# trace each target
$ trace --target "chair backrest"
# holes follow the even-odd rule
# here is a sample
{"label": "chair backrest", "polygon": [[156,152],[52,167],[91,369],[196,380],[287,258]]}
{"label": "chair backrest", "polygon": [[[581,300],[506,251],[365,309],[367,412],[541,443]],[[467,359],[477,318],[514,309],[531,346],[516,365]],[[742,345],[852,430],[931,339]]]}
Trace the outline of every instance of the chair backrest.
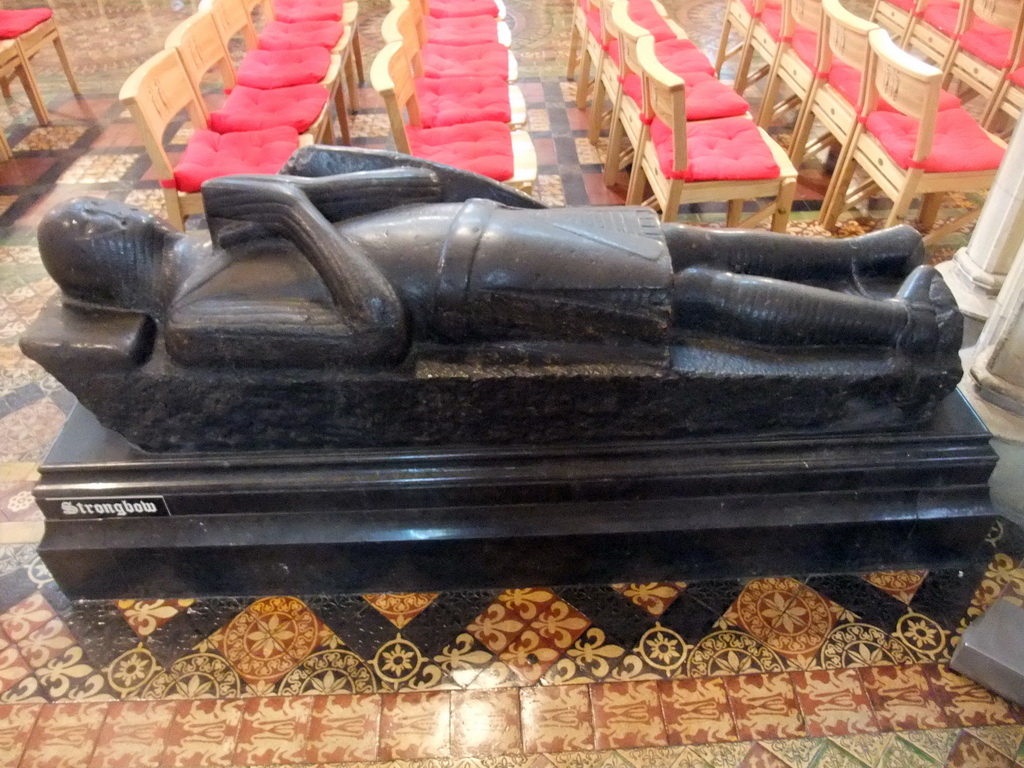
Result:
{"label": "chair backrest", "polygon": [[643,98],[642,113],[644,122],[648,124],[656,117],[672,128],[673,142],[673,171],[684,171],[687,166],[685,91],[685,80],[658,61],[654,37],[648,34],[640,37],[637,41],[637,58],[643,83]]}
{"label": "chair backrest", "polygon": [[962,0],[970,5],[969,12],[972,18],[968,22],[969,27],[975,17],[995,26],[1011,30],[1012,34],[1010,49],[1010,68],[1015,69],[1021,59],[1021,52],[1024,47],[1024,0]]}
{"label": "chair backrest", "polygon": [[199,11],[208,10],[212,15],[225,47],[228,48],[231,40],[237,36],[241,37],[247,50],[255,49],[257,42],[257,35],[250,15],[242,0],[200,0]]}
{"label": "chair backrest", "polygon": [[420,50],[425,40],[425,23],[421,14],[416,13],[416,11],[407,0],[393,0],[392,8],[382,21],[381,30],[383,39],[386,44],[396,42],[401,43],[407,60],[411,65],[414,76],[419,77],[423,76],[423,65]]}
{"label": "chair backrest", "polygon": [[[199,11],[179,24],[169,35],[165,43],[165,48],[177,51],[196,92],[202,94],[201,83],[206,74],[216,68],[226,89],[235,86],[235,72],[227,49],[221,36],[212,14],[208,11]],[[200,105],[207,117],[209,113],[204,100],[200,99]]]}
{"label": "chair backrest", "polygon": [[893,108],[919,122],[918,136],[912,160],[916,163],[924,162],[931,150],[943,74],[941,70],[920,60],[910,53],[901,49],[883,28],[870,32],[869,39],[872,57],[868,70],[869,85],[861,114],[866,116],[876,108],[879,98],[885,99]]}
{"label": "chair backrest", "polygon": [[387,43],[377,55],[371,67],[370,78],[372,87],[379,93],[385,104],[396,148],[400,152],[410,154],[410,147],[405,129],[405,113],[408,113],[409,124],[420,125],[420,117],[410,65],[400,41]]}
{"label": "chair backrest", "polygon": [[169,125],[183,110],[187,110],[195,129],[205,129],[207,125],[198,97],[176,51],[165,49],[155,54],[132,73],[122,87],[119,96],[122,103],[127,107],[143,137],[145,145],[157,173],[164,179],[173,178],[173,168],[164,150],[163,137]]}
{"label": "chair backrest", "polygon": [[[637,54],[637,43],[640,38],[651,34],[644,27],[633,20],[629,13],[629,0],[615,0],[610,3],[611,12],[606,15],[619,43],[621,67],[624,75],[630,73],[640,74],[640,66]],[[686,38],[685,34],[678,30],[678,36],[681,40]],[[675,32],[678,28],[670,24]]]}
{"label": "chair backrest", "polygon": [[[822,34],[825,44],[819,51],[819,73],[828,74],[834,59],[865,73],[872,55],[869,42],[870,33],[881,28],[877,23],[867,21],[850,12],[840,4],[839,0],[821,0],[822,18]],[[862,77],[859,103],[864,104],[864,94],[867,87],[867,78]]]}

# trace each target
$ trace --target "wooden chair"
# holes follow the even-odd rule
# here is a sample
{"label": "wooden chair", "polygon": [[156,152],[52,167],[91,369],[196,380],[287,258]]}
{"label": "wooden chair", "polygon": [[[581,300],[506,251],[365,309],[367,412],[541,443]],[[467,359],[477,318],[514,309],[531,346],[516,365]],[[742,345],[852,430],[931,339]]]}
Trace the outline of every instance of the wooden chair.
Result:
{"label": "wooden chair", "polygon": [[494,16],[483,14],[471,16],[431,16],[425,0],[392,0],[392,8],[399,7],[409,1],[415,6],[413,11],[428,40],[447,45],[466,45],[497,42],[506,47],[510,47],[512,40],[511,30],[505,22]]}
{"label": "wooden chair", "polygon": [[[127,80],[120,91],[120,100],[129,110],[142,136],[149,155],[164,190],[168,216],[174,226],[183,230],[186,217],[202,212],[201,183],[207,179],[237,173],[276,173],[300,144],[299,135],[292,127],[282,127],[259,131],[217,134],[208,129],[203,108],[177,51],[164,49],[142,64]],[[182,112],[186,111],[195,129],[182,156],[177,163],[172,163],[164,149],[163,140],[168,128]]]}
{"label": "wooden chair", "polygon": [[[275,89],[261,89],[237,84],[230,55],[221,38],[212,14],[206,10],[192,15],[172,30],[165,43],[165,48],[177,51],[199,99],[199,105],[210,128],[219,133],[258,129],[280,125],[291,125],[301,134],[308,134],[313,142],[335,143],[330,110],[332,90],[318,83],[291,86]],[[202,80],[212,70],[218,70],[225,91],[231,91],[218,111],[211,112],[202,96]]]}
{"label": "wooden chair", "polygon": [[398,42],[402,44],[406,57],[411,64],[415,77],[447,78],[460,77],[500,77],[512,84],[518,77],[518,67],[516,59],[510,50],[499,43],[460,45],[440,44],[428,39],[427,30],[416,3],[409,3],[404,0],[394,0],[391,10],[385,17],[380,28],[385,43]]}
{"label": "wooden chair", "polygon": [[[0,82],[9,83],[15,76],[19,79],[27,95],[40,124],[45,125],[49,123],[49,118],[44,101],[39,91],[37,83],[16,39],[0,41]],[[9,145],[2,131],[0,131],[0,160],[11,159],[12,153]]]}
{"label": "wooden chair", "polygon": [[[871,55],[866,76],[865,98],[851,141],[851,150],[842,168],[836,168],[840,189],[845,189],[855,168],[860,168],[870,177],[870,184],[848,196],[836,194],[822,221],[828,227],[833,226],[838,215],[845,207],[869,196],[875,187],[894,202],[884,225],[888,227],[903,221],[916,196],[923,196],[917,227],[926,232],[925,243],[930,244],[963,226],[977,216],[981,207],[934,228],[944,192],[980,192],[988,188],[1004,155],[1006,144],[987,132],[962,108],[939,110],[942,70],[923,62],[898,47],[883,28],[869,32]],[[883,98],[893,109],[887,110],[877,108]]]}
{"label": "wooden chair", "polygon": [[257,49],[257,36],[251,13],[242,0],[203,0],[199,6],[199,12],[208,11],[212,15],[224,48],[230,50],[231,42],[237,38],[241,39],[247,52],[235,71],[236,82],[240,85],[268,89],[319,83],[333,94],[342,140],[346,144],[351,143],[350,128],[344,92],[341,86],[342,56],[314,45],[305,49],[285,51],[267,51]]}
{"label": "wooden chair", "polygon": [[[734,88],[741,96],[750,85],[768,76],[782,44],[783,11],[781,7],[768,6],[767,0],[753,0],[754,10],[741,51]],[[751,75],[750,70],[755,53],[766,63]]]}
{"label": "wooden chair", "polygon": [[[751,39],[750,35],[755,21],[761,18],[766,9],[774,13],[781,13],[781,0],[727,0],[722,31],[714,63],[716,76],[721,77],[724,63],[733,57],[740,56],[735,82],[737,92],[742,93],[748,85],[766,77],[769,71],[766,66],[752,77],[747,73],[752,55],[747,55],[750,49]],[[742,41],[730,49],[729,40],[733,33],[737,33]]]}
{"label": "wooden chair", "polygon": [[[48,44],[52,44],[73,93],[80,96],[80,90],[65,50],[57,25],[49,8],[32,8],[23,10],[0,10],[0,40],[15,40],[20,48],[22,56],[27,65]],[[49,119],[43,101],[36,88],[35,92],[30,94],[30,100],[41,125],[49,124]],[[0,77],[0,90],[4,97],[10,98],[10,76]]]}
{"label": "wooden chair", "polygon": [[[797,175],[784,151],[765,132],[746,117],[686,122],[686,84],[684,79],[663,66],[657,57],[653,37],[645,36],[637,42],[637,56],[643,83],[643,124],[636,152],[627,199],[628,204],[641,203],[645,176],[655,194],[643,204],[657,203],[661,208],[663,221],[676,221],[680,204],[710,201],[727,201],[727,226],[751,226],[770,216],[773,231],[785,232],[795,192]],[[745,220],[741,220],[744,200],[765,197],[773,199]]]}
{"label": "wooden chair", "polygon": [[869,17],[870,21],[889,31],[894,40],[900,43],[904,40],[913,18],[917,0],[874,0]]}
{"label": "wooden chair", "polygon": [[[775,120],[793,109],[802,108],[812,94],[825,42],[821,34],[822,20],[821,0],[783,0],[783,33],[775,58],[772,63],[758,117],[758,124],[766,128]],[[791,96],[776,103],[776,98],[780,85],[785,85],[790,92]]]}
{"label": "wooden chair", "polygon": [[512,131],[505,122],[484,121],[441,127],[423,128],[411,66],[401,42],[392,42],[385,45],[374,61],[371,70],[371,84],[384,100],[397,151],[479,173],[527,192],[531,191],[537,177],[537,160],[533,145],[527,133],[520,130]]}
{"label": "wooden chair", "polygon": [[969,0],[958,2],[954,0],[917,0],[912,18],[900,46],[905,49],[919,51],[945,73],[949,68],[954,50],[954,40],[966,30],[969,14]]}
{"label": "wooden chair", "polygon": [[1015,63],[1002,82],[986,108],[982,123],[987,129],[993,129],[1000,117],[1005,116],[1011,120],[1014,126],[1024,112],[1024,39],[1018,43],[1018,48],[1013,57]]}
{"label": "wooden chair", "polygon": [[617,80],[604,179],[607,186],[613,186],[618,172],[628,164],[638,143],[642,127],[641,110],[643,89],[637,47],[638,41],[649,34],[654,40],[654,50],[663,66],[686,80],[689,97],[686,101],[686,117],[687,121],[746,115],[748,111],[748,103],[727,85],[716,78],[712,64],[672,21],[667,24],[679,37],[660,40],[633,19],[627,0],[617,0],[610,11],[611,25],[616,34],[616,47],[620,55],[621,77]]}
{"label": "wooden chair", "polygon": [[507,11],[503,0],[420,0],[424,15],[439,19],[453,19],[480,16],[487,16],[502,22],[506,17]]}
{"label": "wooden chair", "polygon": [[1024,0],[964,0],[968,6],[968,19],[966,28],[955,40],[947,71],[946,82],[954,78],[985,99],[986,107],[982,122],[986,124],[996,94],[1008,79],[1016,60],[1015,53],[1020,50],[1024,27]]}

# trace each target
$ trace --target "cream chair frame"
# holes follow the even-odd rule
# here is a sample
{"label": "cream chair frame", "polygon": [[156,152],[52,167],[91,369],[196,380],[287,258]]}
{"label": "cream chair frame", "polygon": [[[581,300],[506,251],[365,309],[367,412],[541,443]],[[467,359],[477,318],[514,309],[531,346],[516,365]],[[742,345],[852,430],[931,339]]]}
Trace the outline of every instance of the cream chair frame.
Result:
{"label": "cream chair frame", "polygon": [[[822,49],[825,43],[822,35],[823,15],[820,0],[783,0],[783,13],[782,40],[772,63],[757,120],[759,125],[766,128],[775,120],[790,111],[805,104],[813,94],[818,69],[822,59]],[[800,58],[791,42],[792,37],[799,27],[815,31],[818,37],[814,65],[810,66]],[[789,97],[779,102],[775,101],[780,85],[786,85],[792,93]]]}
{"label": "cream chair frame", "polygon": [[[46,126],[49,122],[49,117],[46,106],[34,76],[17,39],[0,41],[0,82],[9,83],[12,78],[17,77],[21,83],[24,89],[39,123]],[[13,157],[10,147],[4,134],[0,130],[0,160],[7,160]]]}
{"label": "cream chair frame", "polygon": [[[74,94],[82,95],[73,71],[55,19],[51,17],[15,38],[25,62],[28,67],[32,59],[49,43],[53,45],[66,78]],[[39,96],[39,106],[33,98],[32,104],[41,125],[45,125],[50,122],[41,96]],[[5,97],[10,97],[9,77],[0,76],[0,92]],[[39,95],[37,86],[35,95]]]}
{"label": "cream chair frame", "polygon": [[969,14],[966,28],[969,29],[975,17],[994,25],[1011,31],[1009,62],[1006,67],[996,67],[980,59],[962,48],[959,37],[955,42],[944,84],[955,78],[987,101],[981,123],[988,126],[996,98],[1007,82],[1007,77],[1018,60],[1024,34],[1024,0],[961,0],[969,5]]}

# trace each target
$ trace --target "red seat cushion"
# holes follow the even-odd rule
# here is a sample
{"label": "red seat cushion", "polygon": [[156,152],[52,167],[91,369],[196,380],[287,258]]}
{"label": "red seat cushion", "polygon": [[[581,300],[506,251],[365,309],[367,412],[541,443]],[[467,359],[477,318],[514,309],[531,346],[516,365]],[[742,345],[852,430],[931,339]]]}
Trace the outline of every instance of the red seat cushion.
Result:
{"label": "red seat cushion", "polygon": [[890,4],[902,9],[908,12],[913,12],[915,4],[915,0],[887,0]]}
{"label": "red seat cushion", "polygon": [[1001,69],[1011,64],[1011,47],[1013,34],[1011,30],[991,24],[979,18],[974,18],[968,29],[960,35],[959,41],[962,49],[994,67]]}
{"label": "red seat cushion", "polygon": [[799,26],[794,32],[791,43],[793,49],[801,60],[811,68],[813,69],[817,62],[817,52],[818,36],[816,32]]}
{"label": "red seat cushion", "polygon": [[[861,72],[855,68],[834,60],[828,78],[830,84],[852,105],[857,106],[860,94]],[[940,111],[960,108],[961,104],[960,99],[954,94],[944,89],[940,91],[939,106]],[[877,110],[891,112],[895,109],[883,99],[879,99]]]}
{"label": "red seat cushion", "polygon": [[299,137],[295,129],[288,127],[278,127],[260,131],[221,134],[208,130],[197,130],[190,139],[185,151],[174,169],[174,185],[180,192],[199,192],[203,180],[233,174],[273,174],[278,172],[298,146]]}
{"label": "red seat cushion", "polygon": [[507,123],[511,120],[511,106],[509,100],[509,90],[507,82],[499,78],[455,78],[451,79],[417,78],[414,84],[420,111],[421,125],[426,128],[456,125],[484,121]]}
{"label": "red seat cushion", "polygon": [[776,178],[781,171],[753,121],[738,117],[686,123],[688,163],[685,171],[673,171],[673,158],[672,129],[656,118],[651,125],[651,138],[655,146],[661,170],[667,178],[696,182],[701,181],[728,180],[737,181]]}
{"label": "red seat cushion", "polygon": [[603,36],[600,12],[596,6],[592,6],[586,13],[586,21],[588,29],[590,35],[598,41],[603,41]]}
{"label": "red seat cushion", "polygon": [[677,38],[675,34],[650,0],[629,0],[627,9],[628,15],[631,20],[651,33],[656,41],[667,40]]}
{"label": "red seat cushion", "polygon": [[429,16],[435,18],[460,18],[478,16],[489,16],[496,19],[499,14],[499,9],[494,0],[429,0]]}
{"label": "red seat cushion", "polygon": [[264,90],[242,86],[235,87],[220,109],[211,113],[209,123],[211,129],[219,133],[260,130],[280,126],[290,126],[300,133],[305,131],[317,120],[329,98],[329,92],[323,85],[311,84],[271,90]]}
{"label": "red seat cushion", "polygon": [[425,77],[438,78],[471,76],[496,77],[508,81],[509,50],[498,43],[461,46],[454,46],[429,43],[421,49]]}
{"label": "red seat cushion", "polygon": [[[685,96],[686,116],[687,121],[705,120],[745,115],[749,108],[748,103],[731,88],[710,74],[702,73],[690,73],[685,76],[686,86]],[[623,82],[624,93],[638,104],[642,102],[642,83],[639,75],[629,74]]]}
{"label": "red seat cushion", "polygon": [[[923,163],[924,172],[941,173],[993,170],[999,166],[1005,152],[1004,148],[995,143],[965,109],[953,109],[938,113],[935,122],[935,130],[931,152]],[[876,112],[867,117],[866,130],[875,136],[893,160],[904,169],[911,168],[911,160],[918,134],[919,122],[915,119],[897,112]]]}
{"label": "red seat cushion", "polygon": [[662,64],[673,72],[682,76],[686,74],[702,72],[709,74],[714,74],[714,67],[705,54],[691,40],[675,38],[655,43],[655,52],[658,59]]}
{"label": "red seat cushion", "polygon": [[343,0],[273,0],[274,18],[279,21],[290,23],[305,21],[340,21],[343,17]]}
{"label": "red seat cushion", "polygon": [[331,54],[328,49],[321,47],[310,47],[283,51],[271,51],[253,50],[246,54],[238,68],[236,77],[238,85],[256,88],[267,89],[281,88],[289,86],[319,83],[326,75],[331,65]]}
{"label": "red seat cushion", "polygon": [[262,50],[290,50],[315,46],[331,49],[341,37],[344,30],[344,24],[337,22],[312,21],[291,23],[276,20],[267,24],[258,38],[258,48]]}
{"label": "red seat cushion", "polygon": [[498,122],[477,122],[457,126],[430,128],[406,127],[412,155],[477,173],[499,181],[506,181],[514,176],[514,161],[510,128],[507,124]]}
{"label": "red seat cushion", "polygon": [[48,8],[34,8],[22,10],[0,10],[0,39],[15,38],[27,32],[48,19],[52,18],[52,11]]}
{"label": "red seat cushion", "polygon": [[1019,86],[1024,87],[1024,67],[1020,67],[1012,72],[1008,75],[1008,79],[1013,83]]}
{"label": "red seat cushion", "polygon": [[761,17],[761,22],[766,28],[772,38],[776,41],[781,40],[782,16],[782,10],[775,8],[766,8]]}
{"label": "red seat cushion", "polygon": [[430,42],[438,44],[459,46],[498,42],[497,22],[493,17],[481,16],[445,19],[425,18],[427,38]]}
{"label": "red seat cushion", "polygon": [[940,32],[951,37],[955,31],[960,9],[959,3],[941,0],[937,2],[929,2],[922,15],[923,20]]}
{"label": "red seat cushion", "polygon": [[[754,0],[740,0],[750,15],[754,16]],[[779,9],[782,7],[781,0],[767,0],[764,7],[766,8]]]}

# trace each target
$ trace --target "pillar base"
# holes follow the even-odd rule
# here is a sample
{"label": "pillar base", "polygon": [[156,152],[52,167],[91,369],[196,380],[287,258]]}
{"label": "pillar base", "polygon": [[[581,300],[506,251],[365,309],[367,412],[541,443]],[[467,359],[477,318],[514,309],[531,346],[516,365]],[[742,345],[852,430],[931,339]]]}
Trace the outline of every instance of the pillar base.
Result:
{"label": "pillar base", "polygon": [[1004,281],[1005,276],[979,272],[966,257],[966,248],[961,248],[951,260],[941,263],[936,266],[953,294],[962,313],[968,317],[983,321],[987,320],[993,312],[997,295]]}

